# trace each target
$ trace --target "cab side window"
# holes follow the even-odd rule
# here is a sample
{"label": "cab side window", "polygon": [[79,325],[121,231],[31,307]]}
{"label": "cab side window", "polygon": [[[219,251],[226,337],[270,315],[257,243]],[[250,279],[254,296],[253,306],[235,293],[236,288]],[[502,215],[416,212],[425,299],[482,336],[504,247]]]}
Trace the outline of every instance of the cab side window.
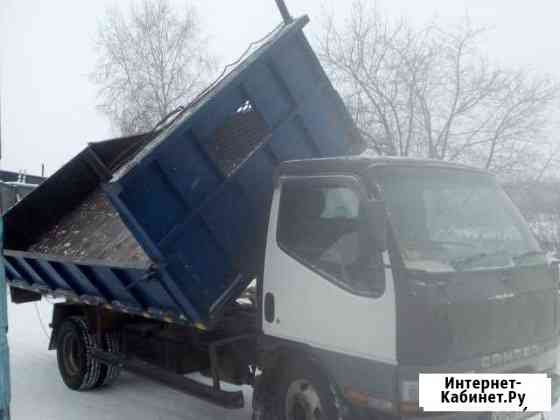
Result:
{"label": "cab side window", "polygon": [[328,181],[313,179],[284,180],[282,187],[277,237],[279,244],[284,251],[330,280],[350,291],[361,294],[381,294],[384,289],[384,269],[381,255],[372,244],[362,204],[362,198],[357,187],[347,182]]}

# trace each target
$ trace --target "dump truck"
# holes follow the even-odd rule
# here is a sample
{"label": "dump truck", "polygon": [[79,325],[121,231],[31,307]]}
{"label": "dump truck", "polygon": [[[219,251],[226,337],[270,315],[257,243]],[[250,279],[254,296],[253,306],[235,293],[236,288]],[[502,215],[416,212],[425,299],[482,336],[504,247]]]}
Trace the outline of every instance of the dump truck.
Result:
{"label": "dump truck", "polygon": [[[303,33],[307,17],[291,20],[274,32],[252,54],[176,116],[149,133],[92,143],[9,211],[5,216],[6,242],[3,257],[14,303],[34,302],[47,295],[55,298],[49,348],[56,351],[60,375],[70,389],[84,391],[114,384],[123,368],[229,409],[244,406],[243,393],[222,384],[253,386],[253,419],[415,419],[426,416],[419,407],[418,373],[451,372],[541,372],[555,378],[559,325],[557,269],[548,262],[521,215],[490,173],[467,166],[430,160],[366,156],[363,141],[339,94],[333,87]],[[435,418],[466,420],[503,419],[491,413],[440,415]],[[522,412],[511,419],[528,418]]]}

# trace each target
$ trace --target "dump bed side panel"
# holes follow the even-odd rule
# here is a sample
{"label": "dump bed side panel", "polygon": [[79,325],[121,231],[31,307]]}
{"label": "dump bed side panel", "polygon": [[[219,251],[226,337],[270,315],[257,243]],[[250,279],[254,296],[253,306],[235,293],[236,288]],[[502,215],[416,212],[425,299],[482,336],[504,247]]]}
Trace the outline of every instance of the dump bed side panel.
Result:
{"label": "dump bed side panel", "polygon": [[[152,145],[115,177],[105,190],[125,222],[153,261],[158,263],[167,288],[172,291],[188,316],[195,321],[206,322],[219,312],[220,303],[232,297],[260,271],[274,171],[279,162],[294,159],[326,157],[348,154],[356,144],[355,129],[337,93],[333,88],[302,32],[307,19],[303,17],[287,27],[243,66],[235,71],[183,118],[154,141]],[[233,137],[221,138],[229,122],[240,119],[243,113],[251,115],[260,139],[244,158],[224,165],[216,159],[217,152]]]}
{"label": "dump bed side panel", "polygon": [[117,266],[94,260],[84,261],[17,251],[5,251],[3,263],[11,286],[29,290],[41,294],[47,294],[89,304],[104,305],[127,312],[156,318],[166,316],[173,316],[179,319],[181,312],[174,299],[162,286],[157,273],[150,269],[134,266]]}

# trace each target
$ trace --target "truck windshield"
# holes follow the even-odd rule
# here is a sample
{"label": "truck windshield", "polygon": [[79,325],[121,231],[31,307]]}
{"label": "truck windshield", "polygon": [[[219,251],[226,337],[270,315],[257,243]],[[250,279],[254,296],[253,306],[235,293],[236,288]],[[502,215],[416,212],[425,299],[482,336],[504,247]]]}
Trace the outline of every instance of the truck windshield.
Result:
{"label": "truck windshield", "polygon": [[474,270],[493,268],[511,267],[545,263],[545,257],[521,215],[505,193],[490,175],[463,170],[445,169],[429,167],[378,167],[374,169],[375,180],[381,187],[388,211],[391,224],[405,264],[408,269],[437,272]]}

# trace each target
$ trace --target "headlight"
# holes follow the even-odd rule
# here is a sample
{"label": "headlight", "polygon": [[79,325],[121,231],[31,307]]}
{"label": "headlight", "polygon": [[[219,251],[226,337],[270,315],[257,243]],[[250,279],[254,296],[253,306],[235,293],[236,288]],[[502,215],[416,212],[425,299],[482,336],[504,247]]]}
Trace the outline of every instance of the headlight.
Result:
{"label": "headlight", "polygon": [[367,394],[353,389],[349,387],[344,389],[344,395],[347,400],[351,403],[357,406],[392,413],[394,412],[395,405],[390,401]]}
{"label": "headlight", "polygon": [[402,381],[400,389],[401,389],[401,396],[400,409],[401,413],[416,413],[420,412],[419,403],[419,385],[418,381]]}
{"label": "headlight", "polygon": [[414,402],[418,403],[419,399],[419,385],[418,381],[403,381],[401,384],[401,401]]}

